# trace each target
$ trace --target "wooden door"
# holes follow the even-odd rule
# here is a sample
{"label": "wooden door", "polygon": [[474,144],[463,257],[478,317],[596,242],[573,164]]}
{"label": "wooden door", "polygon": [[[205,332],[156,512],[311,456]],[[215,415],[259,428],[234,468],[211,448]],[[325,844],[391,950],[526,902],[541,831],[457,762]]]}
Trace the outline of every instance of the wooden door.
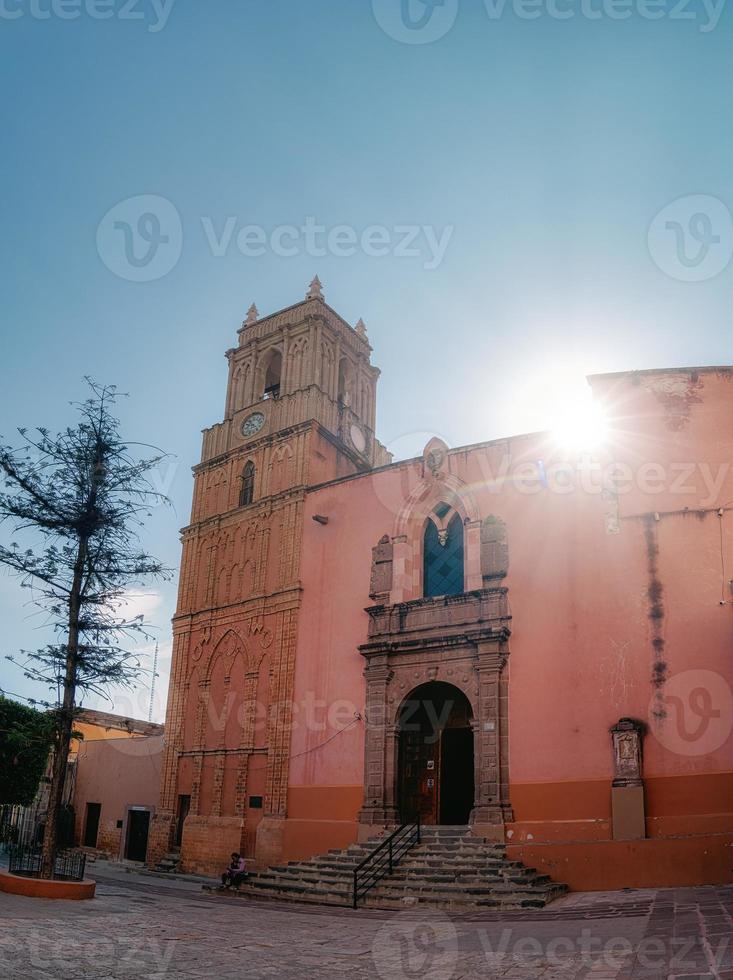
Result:
{"label": "wooden door", "polygon": [[402,821],[410,821],[418,814],[422,823],[429,824],[438,823],[440,774],[440,742],[423,732],[413,731],[401,732],[400,741],[400,805]]}

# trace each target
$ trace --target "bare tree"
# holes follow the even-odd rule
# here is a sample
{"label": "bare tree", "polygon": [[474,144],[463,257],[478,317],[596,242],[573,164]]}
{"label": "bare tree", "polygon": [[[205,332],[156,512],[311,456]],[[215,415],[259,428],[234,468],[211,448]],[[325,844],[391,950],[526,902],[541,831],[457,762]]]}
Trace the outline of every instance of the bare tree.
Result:
{"label": "bare tree", "polygon": [[170,578],[170,571],[141,549],[138,533],[152,505],[168,500],[149,483],[150,472],[165,456],[159,453],[143,459],[120,437],[120,423],[113,413],[116,390],[87,380],[91,390],[87,400],[77,405],[79,423],[52,437],[48,429],[19,430],[23,443],[17,450],[0,444],[0,519],[28,541],[23,549],[15,539],[7,546],[0,544],[0,561],[20,577],[22,585],[32,590],[31,602],[45,612],[53,641],[35,652],[24,651],[19,663],[27,677],[55,688],[55,738],[49,809],[43,841],[42,877],[53,877],[57,850],[58,827],[76,706],[85,693],[103,693],[112,685],[130,686],[142,667],[137,656],[125,648],[146,629],[141,616],[130,619],[123,614],[128,590],[152,578]]}

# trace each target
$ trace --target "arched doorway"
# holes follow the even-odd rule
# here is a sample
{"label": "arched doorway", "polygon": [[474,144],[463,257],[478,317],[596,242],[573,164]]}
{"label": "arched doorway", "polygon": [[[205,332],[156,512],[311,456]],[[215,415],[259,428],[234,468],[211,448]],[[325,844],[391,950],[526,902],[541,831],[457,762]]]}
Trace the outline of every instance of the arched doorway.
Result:
{"label": "arched doorway", "polygon": [[398,717],[399,747],[397,786],[397,799],[402,821],[412,820],[419,812],[421,821],[428,824],[467,824],[474,804],[474,753],[471,706],[466,696],[454,685],[434,681],[419,686],[410,693],[401,706]]}

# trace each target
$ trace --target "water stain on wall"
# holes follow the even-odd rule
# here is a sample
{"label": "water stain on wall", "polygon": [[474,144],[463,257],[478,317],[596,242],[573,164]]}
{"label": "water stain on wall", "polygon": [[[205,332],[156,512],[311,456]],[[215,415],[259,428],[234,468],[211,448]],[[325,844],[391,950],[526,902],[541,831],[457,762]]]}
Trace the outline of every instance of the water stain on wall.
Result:
{"label": "water stain on wall", "polygon": [[665,615],[664,602],[664,588],[659,576],[658,564],[659,552],[657,525],[654,515],[647,515],[644,519],[644,536],[647,559],[647,613],[650,625],[651,644],[653,652],[652,672],[651,681],[656,693],[653,717],[660,721],[666,717],[662,690],[668,674],[668,666],[665,660],[665,642],[663,631]]}

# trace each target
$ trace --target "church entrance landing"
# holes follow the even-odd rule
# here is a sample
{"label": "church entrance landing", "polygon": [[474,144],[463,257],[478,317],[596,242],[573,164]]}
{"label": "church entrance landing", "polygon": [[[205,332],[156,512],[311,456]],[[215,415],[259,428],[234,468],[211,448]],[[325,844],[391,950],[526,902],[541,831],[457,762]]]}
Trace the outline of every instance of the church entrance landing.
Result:
{"label": "church entrance landing", "polygon": [[397,798],[401,821],[406,822],[418,815],[423,824],[468,824],[474,801],[474,764],[472,710],[467,697],[455,686],[440,682],[430,682],[416,688],[403,702],[398,716],[399,750]]}

